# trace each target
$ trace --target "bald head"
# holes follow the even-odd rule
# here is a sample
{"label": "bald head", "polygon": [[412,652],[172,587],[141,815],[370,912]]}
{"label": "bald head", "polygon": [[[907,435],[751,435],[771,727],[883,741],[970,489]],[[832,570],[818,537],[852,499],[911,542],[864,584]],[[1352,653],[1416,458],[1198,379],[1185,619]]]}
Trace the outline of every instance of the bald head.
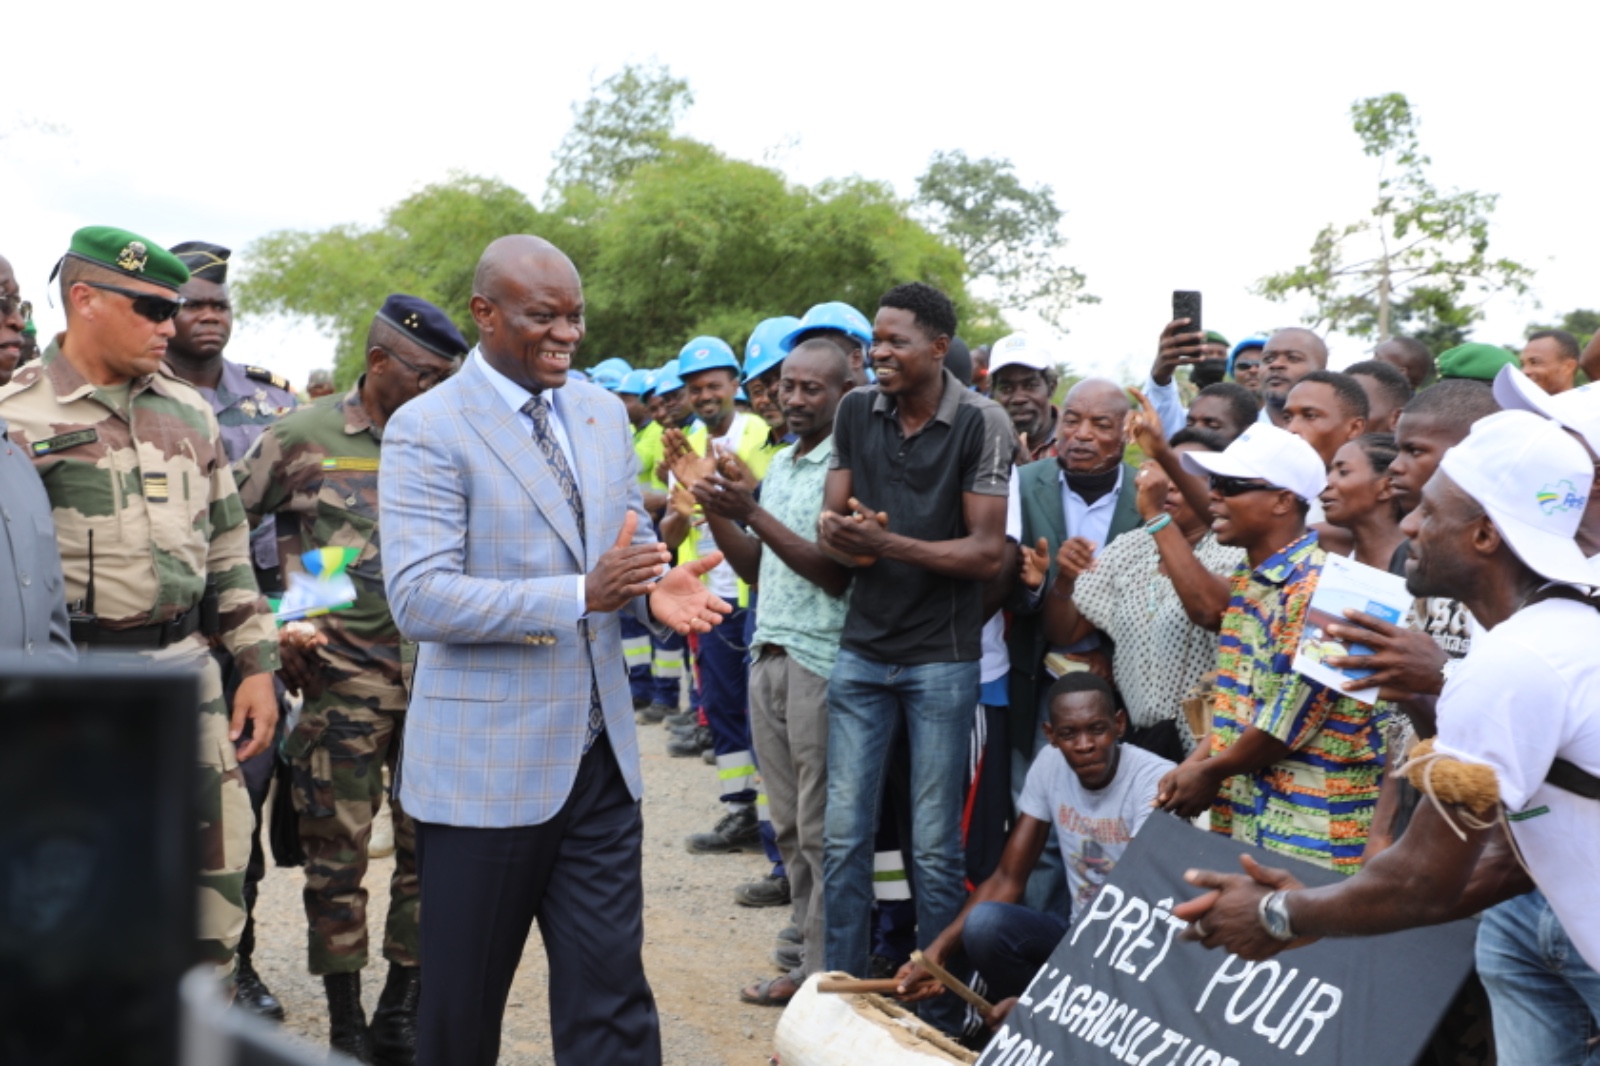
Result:
{"label": "bald head", "polygon": [[1121,461],[1125,445],[1124,428],[1129,407],[1128,399],[1121,386],[1105,378],[1088,378],[1074,385],[1064,398],[1057,436],[1057,459],[1069,475],[1096,474],[1111,470]]}
{"label": "bald head", "polygon": [[549,241],[529,235],[511,235],[494,240],[483,252],[475,273],[471,312],[480,332],[479,349],[491,366],[535,394],[565,384],[573,355],[585,334],[584,309],[581,281],[572,261]]}
{"label": "bald head", "polygon": [[1128,399],[1121,386],[1107,378],[1090,377],[1080,381],[1069,390],[1063,404],[1069,406],[1078,406],[1105,409],[1115,409],[1121,412],[1128,410]]}
{"label": "bald head", "polygon": [[489,244],[481,255],[474,277],[474,292],[495,300],[507,281],[547,272],[566,272],[577,278],[576,268],[562,251],[545,239],[530,235],[515,234],[499,238]]}

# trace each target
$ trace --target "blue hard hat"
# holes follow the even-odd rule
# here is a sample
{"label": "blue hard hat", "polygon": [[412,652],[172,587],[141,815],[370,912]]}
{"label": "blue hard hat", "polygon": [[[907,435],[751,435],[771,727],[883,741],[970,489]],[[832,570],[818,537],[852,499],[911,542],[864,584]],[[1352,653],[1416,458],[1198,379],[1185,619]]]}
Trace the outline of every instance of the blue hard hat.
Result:
{"label": "blue hard hat", "polygon": [[614,392],[623,379],[633,368],[622,358],[613,357],[604,360],[589,370],[588,375],[592,382]]}
{"label": "blue hard hat", "polygon": [[731,347],[719,338],[708,336],[700,336],[691,340],[681,349],[677,361],[679,378],[711,369],[730,369],[738,376],[740,369],[738,361]]}
{"label": "blue hard hat", "polygon": [[648,370],[631,370],[621,378],[619,383],[612,388],[614,393],[644,396],[647,393],[652,382],[653,376]]}
{"label": "blue hard hat", "polygon": [[675,391],[684,387],[684,383],[678,373],[678,360],[671,360],[656,372],[653,389],[657,394]]}
{"label": "blue hard hat", "polygon": [[804,332],[819,329],[829,329],[841,331],[858,340],[865,349],[872,346],[872,326],[865,316],[853,307],[843,302],[834,301],[816,305],[808,310],[798,326],[779,342],[785,352],[790,350]]}
{"label": "blue hard hat", "polygon": [[742,380],[747,382],[761,375],[781,363],[789,350],[782,344],[783,340],[801,324],[801,320],[792,316],[783,316],[762,321],[751,334],[745,349],[745,368]]}
{"label": "blue hard hat", "polygon": [[744,388],[741,386],[736,390],[735,401],[740,402],[749,403],[749,397]]}

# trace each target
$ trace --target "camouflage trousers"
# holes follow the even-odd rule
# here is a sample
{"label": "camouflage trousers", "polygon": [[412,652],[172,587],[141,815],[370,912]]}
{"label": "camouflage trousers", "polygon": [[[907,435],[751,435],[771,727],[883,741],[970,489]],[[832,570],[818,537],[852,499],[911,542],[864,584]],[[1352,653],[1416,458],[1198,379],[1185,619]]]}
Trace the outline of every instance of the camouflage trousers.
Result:
{"label": "camouflage trousers", "polygon": [[[305,703],[299,722],[284,742],[294,782],[294,799],[306,861],[303,898],[309,925],[308,964],[312,975],[358,972],[368,963],[367,889],[363,887],[373,820],[384,795],[383,768],[395,764],[404,717],[405,689],[361,678],[339,683]],[[419,895],[413,821],[390,796],[396,851],[383,953],[390,962],[409,967],[420,966]]]}
{"label": "camouflage trousers", "polygon": [[217,967],[220,976],[232,977],[236,951],[246,920],[243,890],[254,825],[254,815],[229,730],[230,718],[219,667],[197,636],[159,652],[141,653],[139,657],[154,664],[196,669],[200,678],[197,802],[199,842],[198,900],[197,917],[200,959]]}

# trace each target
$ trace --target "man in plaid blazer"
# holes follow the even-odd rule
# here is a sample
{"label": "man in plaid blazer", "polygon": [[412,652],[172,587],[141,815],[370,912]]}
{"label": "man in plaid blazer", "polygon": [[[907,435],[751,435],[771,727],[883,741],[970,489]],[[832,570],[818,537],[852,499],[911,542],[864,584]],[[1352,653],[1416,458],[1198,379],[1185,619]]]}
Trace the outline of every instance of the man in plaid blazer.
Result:
{"label": "man in plaid blazer", "polygon": [[653,625],[705,633],[730,609],[697,580],[720,556],[666,572],[670,560],[642,508],[631,432],[623,404],[600,388],[566,378],[572,355],[584,334],[582,284],[568,257],[538,237],[512,236],[493,241],[479,262],[470,306],[481,340],[459,374],[399,409],[385,428],[380,471],[380,520],[391,609],[403,635],[420,643],[398,782],[402,806],[416,819],[424,980],[417,1061],[425,1066],[495,1063],[506,997],[532,922],[538,920],[549,960],[553,1044],[558,1063],[660,1063],[656,1006],[642,970],[641,781],[634,721],[616,611],[628,610]]}

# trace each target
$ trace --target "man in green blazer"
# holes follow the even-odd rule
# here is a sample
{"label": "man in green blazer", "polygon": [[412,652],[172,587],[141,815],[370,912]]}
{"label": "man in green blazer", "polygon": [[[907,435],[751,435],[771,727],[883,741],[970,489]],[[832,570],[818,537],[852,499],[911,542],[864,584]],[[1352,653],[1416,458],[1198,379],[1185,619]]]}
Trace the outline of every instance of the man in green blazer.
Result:
{"label": "man in green blazer", "polygon": [[[1021,545],[1038,550],[1042,543],[1050,570],[1036,593],[1019,586],[1012,602],[1014,610],[1008,639],[1011,661],[1009,693],[1013,794],[1019,792],[1029,765],[1042,744],[1040,695],[1048,689],[1054,675],[1080,668],[1090,655],[1110,650],[1098,634],[1070,648],[1048,648],[1043,632],[1041,608],[1055,577],[1055,556],[1063,540],[1081,536],[1102,549],[1114,538],[1142,524],[1135,503],[1134,469],[1123,461],[1129,399],[1120,386],[1104,378],[1088,378],[1071,388],[1064,401],[1057,433],[1057,456],[1023,466],[1014,480],[1021,501]],[[1024,897],[1027,905],[1054,913],[1066,913],[1065,881],[1056,848],[1048,847]]]}

